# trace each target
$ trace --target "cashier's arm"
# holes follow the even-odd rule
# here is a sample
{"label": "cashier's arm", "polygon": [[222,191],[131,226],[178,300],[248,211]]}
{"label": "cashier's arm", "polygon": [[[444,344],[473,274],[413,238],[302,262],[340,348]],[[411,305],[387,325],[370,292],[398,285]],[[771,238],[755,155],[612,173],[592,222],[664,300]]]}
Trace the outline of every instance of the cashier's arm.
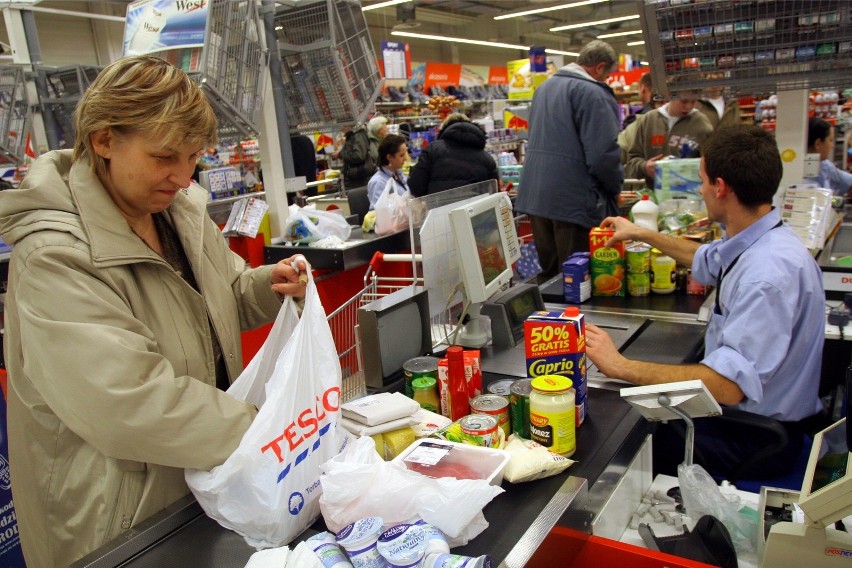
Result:
{"label": "cashier's arm", "polygon": [[602,373],[609,377],[624,380],[639,386],[660,384],[697,379],[701,380],[719,403],[725,405],[734,405],[742,401],[744,394],[737,384],[705,365],[697,364],[669,365],[628,359],[619,352],[608,333],[588,322],[585,329],[586,341],[586,354]]}
{"label": "cashier's arm", "polygon": [[658,249],[675,260],[680,264],[687,266],[692,265],[694,255],[700,245],[687,239],[678,238],[652,231],[636,225],[623,217],[607,217],[601,222],[601,227],[615,229],[615,234],[604,246],[610,246],[619,241],[626,241],[630,240],[644,242]]}

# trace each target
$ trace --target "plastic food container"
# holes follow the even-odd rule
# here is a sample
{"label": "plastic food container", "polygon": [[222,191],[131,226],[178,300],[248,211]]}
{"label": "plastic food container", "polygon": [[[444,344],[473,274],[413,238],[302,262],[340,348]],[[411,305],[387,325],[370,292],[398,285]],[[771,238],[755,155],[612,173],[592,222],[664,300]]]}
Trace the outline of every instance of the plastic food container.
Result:
{"label": "plastic food container", "polygon": [[343,528],[336,536],[337,543],[345,549],[354,568],[380,568],[388,566],[377,550],[377,541],[383,530],[384,520],[380,517],[374,516],[361,519]]}
{"label": "plastic food container", "polygon": [[439,439],[423,438],[418,440],[392,461],[408,469],[433,478],[452,477],[459,479],[483,479],[494,485],[500,485],[503,478],[503,471],[510,458],[510,454],[501,450],[458,443]]}
{"label": "plastic food container", "polygon": [[379,553],[391,568],[408,568],[419,567],[426,551],[427,545],[427,534],[423,526],[412,524],[400,524],[392,527],[381,534],[378,540],[377,547]]}

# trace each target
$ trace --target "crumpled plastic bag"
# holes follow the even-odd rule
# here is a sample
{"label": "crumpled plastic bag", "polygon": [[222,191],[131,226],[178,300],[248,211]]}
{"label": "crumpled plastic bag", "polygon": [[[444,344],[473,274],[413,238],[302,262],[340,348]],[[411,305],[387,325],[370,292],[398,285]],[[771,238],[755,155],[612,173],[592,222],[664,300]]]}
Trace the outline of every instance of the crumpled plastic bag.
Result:
{"label": "crumpled plastic bag", "polygon": [[284,224],[283,236],[287,241],[303,244],[308,244],[333,235],[344,241],[351,237],[351,227],[342,214],[321,210],[302,208],[295,212],[291,212]]}
{"label": "crumpled plastic bag", "polygon": [[696,520],[705,515],[710,515],[722,522],[729,533],[738,554],[753,553],[755,549],[757,534],[757,524],[751,519],[739,513],[741,507],[739,497],[735,495],[726,495],[721,492],[717,483],[704,468],[696,464],[691,465],[679,464],[678,469],[678,479],[684,506],[690,517]]}
{"label": "crumpled plastic bag", "polygon": [[369,437],[361,437],[336,456],[322,465],[320,508],[327,528],[335,534],[352,522],[370,516],[381,516],[386,525],[401,523],[419,517],[445,534],[450,547],[463,546],[489,526],[482,512],[485,505],[505,490],[484,480],[460,480],[453,478],[430,478],[409,470],[396,463],[383,461],[376,451],[374,441]]}

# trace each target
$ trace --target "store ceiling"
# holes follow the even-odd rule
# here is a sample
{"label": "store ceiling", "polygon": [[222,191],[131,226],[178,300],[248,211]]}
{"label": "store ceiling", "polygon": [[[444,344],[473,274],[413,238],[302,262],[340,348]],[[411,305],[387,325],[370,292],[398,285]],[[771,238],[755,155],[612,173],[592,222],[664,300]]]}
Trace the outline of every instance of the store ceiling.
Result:
{"label": "store ceiling", "polygon": [[[393,30],[523,45],[542,45],[551,49],[578,52],[584,44],[604,34],[642,30],[639,19],[585,26],[562,31],[549,31],[555,27],[609,19],[638,14],[642,2],[635,0],[599,0],[585,5],[511,18],[495,20],[495,16],[567,4],[573,0],[414,0],[408,3],[365,11],[369,27],[387,36],[382,39],[392,39],[391,34]],[[601,39],[612,44],[618,53],[629,53],[635,58],[646,59],[644,46],[627,46],[628,42],[642,41],[642,33]],[[414,18],[401,19],[405,7],[414,5]],[[378,4],[380,0],[361,0],[365,9],[374,4]],[[497,59],[505,55],[506,49],[493,48]],[[464,45],[459,48],[459,62],[464,62]],[[399,38],[415,46],[418,40],[410,38]]]}

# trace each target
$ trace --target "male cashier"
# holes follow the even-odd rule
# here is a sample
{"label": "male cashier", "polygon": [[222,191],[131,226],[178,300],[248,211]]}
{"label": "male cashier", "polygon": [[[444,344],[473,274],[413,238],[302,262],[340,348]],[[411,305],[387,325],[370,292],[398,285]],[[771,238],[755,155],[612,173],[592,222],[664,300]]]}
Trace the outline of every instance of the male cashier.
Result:
{"label": "male cashier", "polygon": [[[790,435],[785,459],[763,461],[748,474],[753,478],[775,477],[787,473],[799,452],[807,422],[822,410],[818,395],[824,334],[825,300],[820,269],[798,236],[782,222],[778,211],[771,205],[782,176],[782,163],[773,136],[755,126],[736,126],[718,130],[702,145],[701,191],[710,219],[725,226],[726,238],[704,245],[649,231],[618,217],[607,217],[601,225],[616,229],[611,242],[629,240],[644,241],[692,269],[692,275],[700,282],[716,286],[717,301],[706,330],[704,358],[697,364],[671,365],[632,360],[621,355],[606,332],[591,324],[586,324],[587,354],[602,373],[639,385],[659,384],[700,378],[720,404],[780,420]],[[695,442],[696,460],[712,474],[725,476],[732,468],[758,452],[766,442],[755,437],[731,435],[711,418],[696,420]],[[683,456],[683,444],[670,427],[662,427],[654,435],[654,460],[656,472],[674,474]]]}

